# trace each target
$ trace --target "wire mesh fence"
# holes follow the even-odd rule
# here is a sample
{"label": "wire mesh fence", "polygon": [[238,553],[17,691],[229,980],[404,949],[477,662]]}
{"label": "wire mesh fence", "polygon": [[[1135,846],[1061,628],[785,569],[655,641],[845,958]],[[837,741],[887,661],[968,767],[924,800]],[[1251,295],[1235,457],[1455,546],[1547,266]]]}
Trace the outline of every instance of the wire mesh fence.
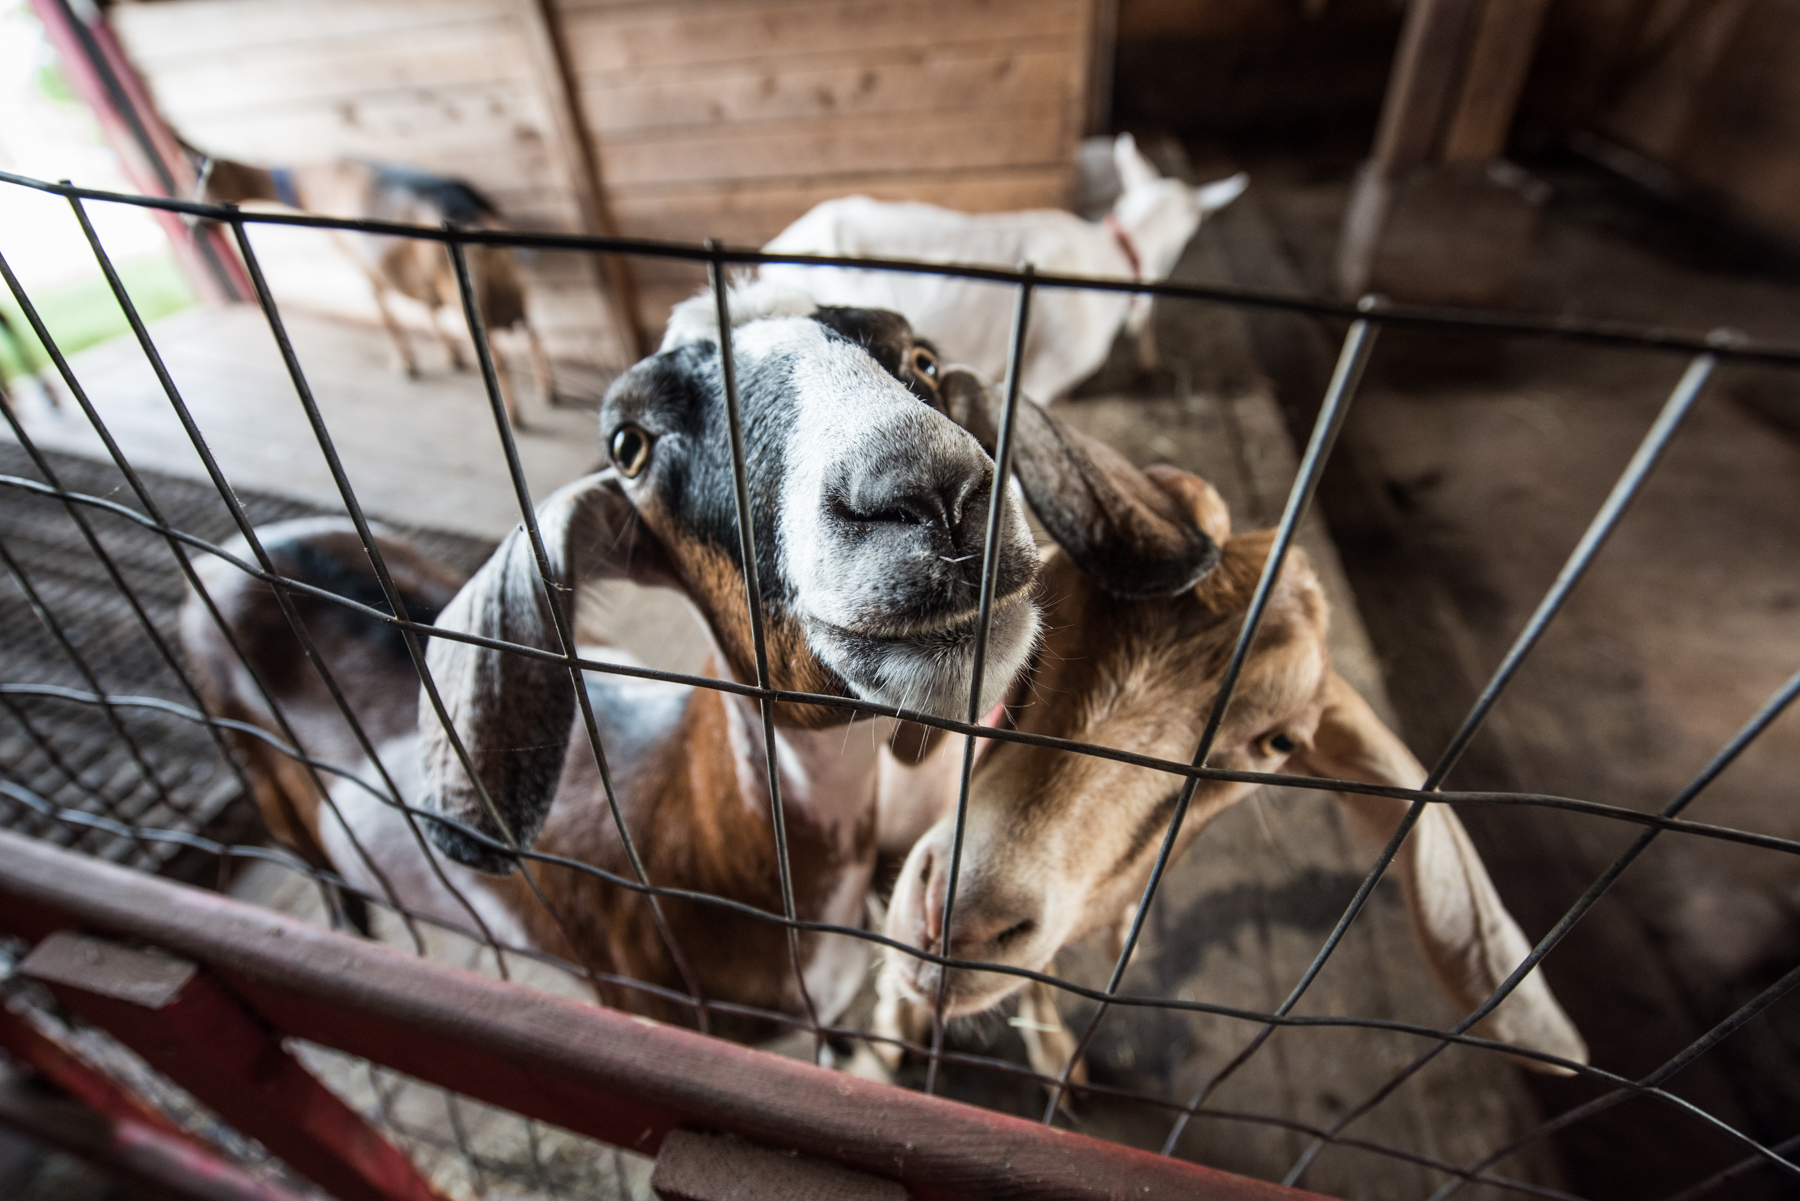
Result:
{"label": "wire mesh fence", "polygon": [[[1772,1144],[1735,1127],[1667,1087],[1674,1075],[1800,985],[1798,966],[1658,1068],[1634,1079],[1540,1048],[1493,1040],[1482,1025],[1646,850],[1664,835],[1722,840],[1775,856],[1800,853],[1794,840],[1688,819],[1688,807],[1800,694],[1797,671],[1658,813],[1559,795],[1448,791],[1443,784],[1631,505],[1722,361],[1800,368],[1800,349],[1756,343],[1727,330],[1701,336],[1597,322],[1301,298],[1219,286],[1084,279],[971,266],[786,255],[625,239],[410,227],[122,196],[0,174],[0,183],[65,196],[210,484],[141,472],[111,434],[3,256],[0,276],[111,460],[101,464],[41,450],[11,408],[5,412],[17,447],[0,447],[0,555],[9,575],[0,663],[0,818],[6,828],[138,867],[216,883],[248,863],[306,884],[319,917],[498,973],[739,1038],[783,1033],[808,1059],[853,1066],[862,1047],[906,1052],[928,1092],[949,1073],[1028,1081],[1043,1090],[1045,1123],[1061,1121],[1072,1097],[1124,1099],[1157,1116],[1166,1154],[1194,1121],[1292,1129],[1306,1144],[1285,1178],[1295,1184],[1328,1146],[1420,1165],[1440,1181],[1432,1201],[1476,1184],[1492,1195],[1571,1195],[1506,1173],[1506,1158],[1607,1108],[1645,1098],[1738,1147],[1743,1158],[1670,1197],[1724,1196],[1751,1172],[1800,1182],[1794,1138]],[[755,474],[740,389],[727,270],[770,261],[960,276],[1014,289],[1012,352],[991,441],[996,480],[1013,473],[1022,402],[1017,381],[1035,296],[1066,287],[1150,294],[1160,299],[1295,312],[1347,325],[1333,378],[1221,667],[1197,743],[1183,760],[1039,734],[989,720],[988,643],[1000,589],[1007,503],[989,505],[981,540],[973,651],[956,717],[778,681],[792,651],[765,611],[777,562],[757,523],[779,500]],[[1558,339],[1689,358],[1685,371],[1557,577],[1418,788],[1211,765],[1293,546],[1380,332],[1386,326]],[[583,654],[567,590],[566,545],[526,481],[471,276],[468,248],[482,246],[653,256],[705,264],[712,280],[728,498],[729,546],[749,679],[660,671]],[[1145,840],[1156,853],[1099,986],[1011,963],[956,958],[844,920],[821,920],[790,825],[780,706],[845,719],[890,718],[965,737],[937,928],[953,930],[979,746],[1013,742],[1161,772],[1172,792]],[[438,241],[452,263],[522,525],[488,567],[510,553],[546,600],[536,641],[440,625],[438,607],[420,608],[405,546],[447,565],[460,584],[493,550],[481,540],[377,527],[364,513],[289,337],[247,231],[259,222]],[[1449,805],[1552,807],[1636,826],[1636,837],[1480,1003],[1444,1029],[1377,1016],[1307,1013],[1301,1004],[1429,810]],[[1184,996],[1132,994],[1126,978],[1202,788],[1226,784],[1273,785],[1406,801],[1406,812],[1282,1002],[1266,1013]],[[220,223],[232,234],[305,416],[338,489],[348,533],[370,576],[364,590],[324,588],[258,530],[320,513],[226,477],[86,215],[93,203],[140,204]],[[622,813],[616,774],[634,765],[634,725],[589,687],[593,677],[712,691],[753,707],[747,751],[768,807],[769,846],[747,859],[774,877],[736,895],[658,882],[660,860]],[[304,1057],[454,1195],[642,1196],[648,1163],[321,1050]],[[619,849],[613,867],[535,846],[483,782],[487,763],[435,653],[446,643],[527,667],[568,695],[561,712]],[[1356,1125],[1448,1050],[1551,1064],[1601,1087],[1599,1094],[1464,1163],[1360,1137]],[[1408,1048],[1398,1069],[1324,1125],[1220,1106],[1217,1095],[1284,1028],[1390,1032]],[[418,764],[404,761],[328,645],[334,613],[386,630],[485,819],[421,805]],[[1055,1071],[946,1039],[946,995],[955,970],[985,972],[1049,990],[1077,1020]],[[1193,1090],[1153,1092],[1083,1078],[1079,1064],[1110,1022],[1151,1013],[1205,1017],[1231,1029],[1231,1049]],[[870,1028],[866,1006],[821,1003],[818,958],[827,938],[848,939],[937,967],[927,1023],[906,1033]],[[316,679],[307,702],[338,714],[348,758],[329,757],[302,738],[244,632],[221,581],[259,581]],[[717,942],[683,946],[698,913],[767,930],[787,963],[773,992],[721,989]],[[244,800],[265,800],[276,777],[288,793],[316,797],[346,834],[328,847],[264,841]],[[251,706],[227,712],[181,651],[178,610],[187,594],[190,612],[230,654]],[[507,883],[530,917],[512,919],[466,891],[472,875],[443,851],[447,840],[520,869]],[[579,951],[593,916],[574,907],[584,897],[635,915],[642,948],[600,961]],[[401,848],[361,846],[337,807],[353,794],[401,816]]]}

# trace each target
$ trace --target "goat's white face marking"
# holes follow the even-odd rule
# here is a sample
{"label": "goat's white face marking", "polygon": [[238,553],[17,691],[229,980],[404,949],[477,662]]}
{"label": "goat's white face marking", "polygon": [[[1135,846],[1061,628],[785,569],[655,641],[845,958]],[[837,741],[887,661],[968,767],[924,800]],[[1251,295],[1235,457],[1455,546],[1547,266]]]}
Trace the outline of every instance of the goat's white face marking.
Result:
{"label": "goat's white face marking", "polygon": [[[806,317],[779,313],[748,320],[732,329],[765,610],[771,621],[772,667],[788,673],[778,686],[831,687],[830,675],[860,698],[945,716],[963,716],[969,701],[981,559],[994,467],[975,439],[920,397],[893,372],[920,361],[905,322],[892,314],[828,309]],[[602,432],[641,429],[656,442],[642,473],[622,485],[678,559],[707,545],[713,561],[715,625],[742,612],[718,568],[738,558],[729,461],[721,445],[724,422],[712,346],[697,337],[635,370],[640,386],[615,388],[602,415]],[[982,704],[991,706],[1021,668],[1037,635],[1037,609],[1028,592],[1038,564],[1016,489],[1007,504]],[[724,647],[743,671],[743,647]],[[817,660],[810,678],[804,660]]]}
{"label": "goat's white face marking", "polygon": [[[779,323],[797,325],[806,350],[796,358],[792,378],[796,409],[781,497],[780,564],[794,592],[795,614],[804,622],[809,646],[866,699],[945,716],[962,716],[969,699],[976,608],[916,615],[892,612],[893,584],[902,576],[941,574],[944,546],[918,538],[888,554],[859,554],[855,517],[846,520],[839,500],[844,480],[862,471],[878,471],[899,446],[920,462],[969,462],[972,438],[912,395],[865,354],[809,321]],[[981,710],[995,704],[1030,652],[1039,628],[1036,608],[1021,590],[1014,590],[995,605]],[[1007,502],[1000,552],[1016,558],[1033,545],[1016,483]],[[750,353],[771,324],[765,322],[749,328]],[[983,478],[958,482],[984,492],[992,480],[991,466]],[[979,546],[968,566],[979,567]]]}

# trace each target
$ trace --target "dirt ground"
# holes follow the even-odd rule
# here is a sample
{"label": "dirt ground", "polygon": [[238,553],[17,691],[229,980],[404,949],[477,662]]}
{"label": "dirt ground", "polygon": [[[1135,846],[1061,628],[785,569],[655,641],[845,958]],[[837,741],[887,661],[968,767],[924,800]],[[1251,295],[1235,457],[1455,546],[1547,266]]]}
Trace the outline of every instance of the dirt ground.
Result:
{"label": "dirt ground", "polygon": [[[1538,341],[1407,335],[1384,337],[1351,415],[1320,501],[1369,628],[1406,738],[1427,763],[1442,748],[1554,577],[1683,371],[1682,358]],[[1740,368],[1719,371],[1641,495],[1446,786],[1463,789],[1524,789],[1653,810],[1665,805],[1800,666],[1800,376]],[[1547,961],[1548,976],[1593,1045],[1596,1064],[1634,1078],[1650,1072],[1800,961],[1800,857],[1723,842],[1662,836]],[[1751,246],[1645,202],[1578,162],[1537,165],[1555,191],[1516,297],[1516,307],[1703,331],[1724,326],[1776,341],[1800,342],[1800,291]],[[1200,179],[1216,174],[1207,158],[1250,169],[1253,189],[1191,248],[1188,267],[1236,282],[1323,291],[1355,152],[1287,157],[1193,148]],[[1742,1149],[1668,1107],[1638,1100],[1571,1128],[1557,1138],[1575,1192],[1597,1198],[1666,1196],[1743,1155]],[[1637,832],[1574,814],[1490,809],[1463,814],[1527,934],[1542,935]],[[1800,1133],[1800,1002],[1788,996],[1673,1080],[1674,1091],[1772,1144]],[[1788,712],[1691,806],[1690,818],[1788,838],[1800,836],[1794,780],[1800,761],[1800,714]],[[1309,425],[1338,334],[1294,319],[1252,319],[1246,326],[1294,427]],[[1536,1084],[1550,1113],[1595,1095],[1587,1084]],[[1744,1176],[1717,1196],[1785,1196],[1767,1172]]]}

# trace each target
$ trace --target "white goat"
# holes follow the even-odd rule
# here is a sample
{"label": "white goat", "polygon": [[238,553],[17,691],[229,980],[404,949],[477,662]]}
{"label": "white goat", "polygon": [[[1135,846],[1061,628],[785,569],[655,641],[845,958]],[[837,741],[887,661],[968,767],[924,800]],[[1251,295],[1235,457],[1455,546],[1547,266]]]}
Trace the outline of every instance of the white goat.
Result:
{"label": "white goat", "polygon": [[[1197,189],[1161,175],[1125,133],[1114,144],[1114,158],[1123,190],[1103,222],[1091,222],[1059,209],[971,215],[927,204],[883,202],[859,195],[817,204],[764,247],[767,252],[891,258],[1012,268],[1027,260],[1040,272],[1155,281],[1167,277],[1203,218],[1234,200],[1248,184],[1242,173]],[[966,364],[993,381],[1004,378],[1014,304],[1012,287],[944,276],[767,263],[760,276],[806,290],[821,303],[896,310],[937,346],[945,361]],[[1047,289],[1035,294],[1021,385],[1025,395],[1044,403],[1064,395],[1101,367],[1122,328],[1134,336],[1145,368],[1155,366],[1149,297],[1124,293]]]}

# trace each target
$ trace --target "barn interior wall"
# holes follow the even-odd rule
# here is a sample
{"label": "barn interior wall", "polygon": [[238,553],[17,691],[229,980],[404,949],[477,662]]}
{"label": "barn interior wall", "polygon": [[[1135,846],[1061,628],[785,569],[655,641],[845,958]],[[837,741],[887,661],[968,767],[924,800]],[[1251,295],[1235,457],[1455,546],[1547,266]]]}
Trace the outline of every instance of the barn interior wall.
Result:
{"label": "barn interior wall", "polygon": [[[694,241],[711,235],[733,244],[761,244],[819,200],[855,192],[990,211],[1066,204],[1085,110],[1094,0],[901,0],[678,0],[674,3],[562,0],[554,13],[613,219],[623,234]],[[517,229],[579,229],[578,184],[556,149],[546,83],[536,73],[519,0],[160,0],[115,5],[111,17],[165,117],[189,142],[257,163],[292,164],[350,154],[463,176],[486,191]],[[593,360],[609,354],[604,310],[590,270],[565,255],[544,254],[529,263],[534,310],[554,356]],[[640,259],[634,264],[642,320],[654,338],[670,306],[704,281],[700,268]]]}

